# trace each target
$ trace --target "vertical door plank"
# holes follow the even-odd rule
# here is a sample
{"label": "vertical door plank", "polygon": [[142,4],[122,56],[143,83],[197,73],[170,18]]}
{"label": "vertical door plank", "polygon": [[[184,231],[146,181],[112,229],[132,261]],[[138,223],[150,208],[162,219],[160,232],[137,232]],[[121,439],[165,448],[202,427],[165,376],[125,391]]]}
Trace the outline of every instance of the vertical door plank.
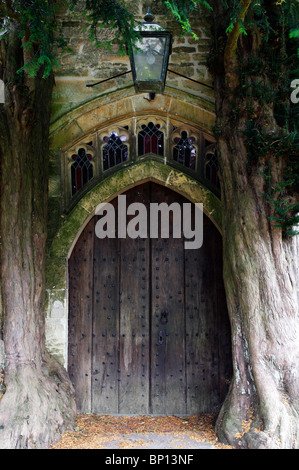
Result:
{"label": "vertical door plank", "polygon": [[108,238],[100,239],[95,235],[94,254],[94,281],[93,324],[93,346],[92,369],[92,412],[100,414],[118,413],[118,404],[119,356],[118,352],[119,348],[119,263],[118,242],[117,238]]}
{"label": "vertical door plank", "polygon": [[92,219],[87,225],[83,231],[73,251],[69,261],[69,347],[69,358],[68,369],[72,383],[74,384],[76,396],[77,410],[80,413],[87,413],[91,411],[91,356],[92,324],[93,272],[93,255],[94,233],[94,220]]}
{"label": "vertical door plank", "polygon": [[[133,239],[128,237],[121,240],[120,296],[120,371],[119,394],[119,414],[149,414],[149,305],[150,301],[149,294],[149,238],[139,238]],[[141,202],[148,208],[149,192],[149,185],[141,185],[127,192],[127,205],[133,202]],[[135,216],[128,217],[128,221]]]}
{"label": "vertical door plank", "polygon": [[[195,414],[205,406],[206,395],[205,384],[201,379],[202,370],[205,366],[201,357],[201,351],[203,340],[202,338],[205,319],[204,299],[202,297],[203,274],[204,249],[190,250],[185,250],[185,291],[186,313],[186,369],[187,391],[187,412],[191,415]],[[203,242],[205,245],[206,239],[206,234],[204,230],[204,238]]]}
{"label": "vertical door plank", "polygon": [[[185,377],[185,335],[184,302],[184,271],[183,238],[174,239],[171,233],[169,238],[151,238],[152,278],[152,322],[151,329],[152,333],[151,378],[151,406],[153,414],[161,415],[186,414]],[[152,183],[152,202],[164,202],[168,204],[180,200],[179,196],[167,189]],[[170,232],[172,231],[172,221],[170,216]]]}
{"label": "vertical door plank", "polygon": [[201,248],[196,250],[186,250],[185,256],[186,262],[185,280],[186,284],[186,327],[187,347],[186,351],[187,371],[187,394],[188,414],[216,411],[219,404],[219,377],[218,322],[217,313],[219,309],[218,304],[218,290],[221,285],[221,278],[217,275],[215,265],[220,262],[217,257],[215,238],[216,229],[204,215],[203,222],[203,244]]}

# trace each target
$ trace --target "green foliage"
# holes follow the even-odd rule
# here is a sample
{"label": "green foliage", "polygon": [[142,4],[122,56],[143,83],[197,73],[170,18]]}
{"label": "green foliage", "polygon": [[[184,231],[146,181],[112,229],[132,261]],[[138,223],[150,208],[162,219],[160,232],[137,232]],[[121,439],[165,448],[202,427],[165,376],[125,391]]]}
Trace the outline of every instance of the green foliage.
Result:
{"label": "green foliage", "polygon": [[267,132],[263,129],[261,129],[256,120],[252,119],[246,122],[246,127],[243,133],[246,137],[245,144],[246,142],[247,156],[252,163],[256,163],[260,158],[269,155],[276,157],[286,157],[294,167],[294,170],[297,170],[296,163],[299,152],[299,133],[297,129],[292,132],[286,133],[281,136],[276,135],[274,132],[272,133]]}
{"label": "green foliage", "polygon": [[[285,168],[282,180],[276,184],[269,182],[270,175],[264,174],[266,185],[265,197],[273,211],[270,220],[282,229],[284,236],[288,237],[298,233],[292,228],[298,224],[299,174],[299,105],[291,102],[291,81],[299,77],[298,55],[299,45],[299,31],[298,27],[299,11],[299,4],[297,0],[286,0],[271,2],[264,0],[254,0],[241,28],[242,37],[239,41],[237,73],[239,77],[238,86],[232,90],[225,90],[231,101],[231,123],[237,126],[240,120],[246,119],[246,127],[244,133],[248,159],[248,167],[249,171],[263,159],[270,168],[275,159],[281,159]],[[220,0],[225,9],[222,18],[217,19],[219,33],[215,35],[216,40],[223,37],[223,33],[230,34],[239,18],[242,3],[236,0]],[[213,60],[219,60],[219,52],[224,48],[214,47],[217,53]]]}
{"label": "green foliage", "polygon": [[220,2],[224,8],[226,13],[224,16],[223,21],[226,33],[229,34],[232,30],[237,21],[238,21],[241,10],[242,9],[241,2],[237,0],[220,0]]}
{"label": "green foliage", "polygon": [[55,10],[56,8],[55,1],[41,0],[15,0],[12,2],[6,2],[5,8],[0,11],[0,18],[2,21],[2,28],[8,32],[12,23],[18,24],[20,40],[22,38],[22,45],[30,59],[19,71],[20,75],[25,70],[30,77],[35,76],[39,70],[43,70],[43,78],[47,78],[51,72],[53,67],[57,62],[53,54],[52,48],[55,41],[62,43],[61,37],[54,38],[54,34],[57,28],[55,17]]}
{"label": "green foliage", "polygon": [[[266,173],[259,172],[264,177],[267,184],[267,191],[261,195],[266,198],[269,204],[274,210],[274,215],[269,217],[269,220],[273,222],[276,227],[282,229],[283,237],[288,238],[299,234],[299,231],[293,228],[299,225],[299,202],[293,202],[293,198],[285,193],[287,193],[286,189],[294,185],[294,174],[289,175],[288,171],[293,169],[287,168],[285,179],[275,185],[272,184],[271,177],[271,165],[269,162],[266,166]],[[298,186],[298,175],[297,178],[296,176]]]}
{"label": "green foliage", "polygon": [[[274,210],[274,215],[268,218],[275,223],[276,227],[281,228],[283,233],[284,237],[288,237],[299,234],[299,232],[293,229],[299,222],[299,204],[298,200],[299,192],[299,133],[296,129],[280,137],[276,135],[267,133],[260,128],[255,120],[249,120],[243,133],[246,137],[245,143],[250,164],[255,163],[262,158],[267,159],[266,170],[263,174],[266,184],[266,189],[263,195]],[[276,184],[272,184],[271,177],[271,159],[275,158],[282,157],[288,162],[286,166],[282,180]]]}
{"label": "green foliage", "polygon": [[[289,34],[289,36],[292,40],[292,38],[297,39],[299,39],[299,28],[297,28],[292,30],[291,30]],[[297,55],[299,59],[299,46],[297,49]]]}
{"label": "green foliage", "polygon": [[[11,23],[17,23],[20,28],[20,37],[23,42],[23,48],[27,51],[30,58],[19,71],[19,73],[26,72],[30,77],[34,77],[39,71],[43,70],[43,77],[47,78],[51,72],[58,64],[54,54],[54,47],[67,49],[67,43],[62,36],[55,14],[57,8],[64,3],[74,14],[76,7],[80,6],[81,13],[90,25],[90,39],[96,46],[110,49],[113,42],[118,45],[120,54],[130,53],[131,49],[139,34],[135,29],[136,23],[134,15],[129,12],[123,0],[8,0],[5,5],[0,5],[0,31],[8,31]],[[207,0],[162,0],[182,27],[183,31],[191,34],[198,39],[190,24],[190,16],[202,5],[211,11],[211,6]],[[98,28],[107,28],[114,33],[114,41],[98,39]]]}
{"label": "green foliage", "polygon": [[18,25],[22,42],[22,46],[26,51],[26,57],[30,57],[19,71],[19,75],[25,72],[28,76],[33,77],[42,69],[44,79],[49,76],[54,67],[58,66],[54,51],[67,49],[67,42],[63,37],[56,19],[56,10],[63,2],[72,12],[79,3],[83,6],[82,13],[90,24],[90,39],[98,46],[111,47],[111,41],[98,41],[97,34],[98,28],[104,27],[114,31],[115,35],[114,42],[118,44],[120,53],[127,53],[138,36],[138,32],[134,31],[135,18],[126,8],[123,1],[107,0],[65,0],[11,0],[4,5],[0,5],[0,31],[2,35],[9,31],[12,24]]}
{"label": "green foliage", "polygon": [[[286,12],[289,18],[289,29],[290,27],[289,37],[292,39],[299,39],[299,8],[298,1],[296,1],[292,2],[288,1],[285,6]],[[297,51],[299,58],[299,45]]]}
{"label": "green foliage", "polygon": [[[85,0],[85,7],[83,14],[91,26],[90,33],[90,40],[98,47],[105,47],[109,50],[111,47],[111,41],[99,41],[97,35],[97,28],[108,28],[115,33],[114,42],[118,44],[120,54],[124,54],[131,52],[131,48],[138,36],[138,32],[134,30],[136,23],[134,15],[127,10],[123,1],[107,0]],[[69,0],[68,5],[72,11],[78,3],[79,0]]]}
{"label": "green foliage", "polygon": [[209,10],[213,10],[211,6],[206,0],[163,0],[163,2],[171,12],[174,17],[178,22],[181,26],[183,31],[192,35],[194,39],[198,39],[197,35],[192,31],[192,27],[190,21],[190,17],[193,12],[198,10],[199,6],[203,6]]}
{"label": "green foliage", "polygon": [[[263,119],[249,119],[244,133],[246,137],[245,142],[250,165],[257,163],[262,158],[267,160],[267,170],[264,174],[266,185],[264,196],[273,210],[273,214],[269,218],[277,228],[281,228],[284,238],[299,234],[294,228],[298,224],[299,200],[299,132],[298,128],[299,116],[299,105],[290,101],[290,82],[299,76],[298,60],[296,52],[298,45],[297,35],[291,34],[291,29],[298,10],[293,8],[295,3],[290,1],[276,7],[280,13],[275,25],[273,11],[268,13],[269,29],[260,46],[258,55],[250,56],[241,73],[241,84],[237,92],[248,105],[252,98],[256,108],[265,105],[273,107],[274,129],[271,133]],[[278,157],[286,164],[282,179],[275,185],[271,180],[271,166]]]}

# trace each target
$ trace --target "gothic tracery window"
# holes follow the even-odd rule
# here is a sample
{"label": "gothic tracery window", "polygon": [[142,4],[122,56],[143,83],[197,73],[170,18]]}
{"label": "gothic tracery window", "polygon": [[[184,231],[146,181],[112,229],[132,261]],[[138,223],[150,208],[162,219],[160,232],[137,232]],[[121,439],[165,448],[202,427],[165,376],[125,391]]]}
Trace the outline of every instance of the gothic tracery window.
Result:
{"label": "gothic tracery window", "polygon": [[93,178],[93,166],[91,162],[93,156],[89,153],[87,153],[85,148],[79,148],[77,153],[72,154],[71,159],[75,162],[71,166],[71,179],[72,195],[76,194],[87,182]]}
{"label": "gothic tracery window", "polygon": [[104,171],[113,167],[128,160],[128,146],[124,143],[127,139],[127,135],[118,135],[117,132],[113,132],[108,136],[104,136],[103,141],[107,143],[104,145],[102,150],[103,168]]}
{"label": "gothic tracery window", "polygon": [[138,133],[138,156],[142,156],[151,153],[160,156],[164,156],[164,133],[158,129],[161,127],[159,123],[155,125],[152,121],[147,124],[142,124],[141,127],[142,130]]}
{"label": "gothic tracery window", "polygon": [[181,164],[190,169],[195,170],[196,166],[196,157],[197,155],[196,148],[193,144],[195,143],[195,137],[189,137],[187,131],[182,131],[179,138],[179,136],[174,137],[174,143],[176,144],[173,148],[173,160]]}
{"label": "gothic tracery window", "polygon": [[163,163],[180,168],[180,171],[192,172],[195,178],[200,180],[218,194],[220,187],[218,175],[218,163],[214,140],[210,134],[186,123],[173,119],[156,116],[143,116],[124,119],[118,123],[114,123],[94,131],[88,135],[80,142],[64,150],[66,157],[64,168],[68,173],[68,183],[66,187],[66,204],[92,180],[94,184],[114,171],[133,163],[140,157],[146,156],[151,157],[163,157]]}
{"label": "gothic tracery window", "polygon": [[[219,168],[217,156],[217,152],[214,144],[211,144],[206,146],[205,155],[205,178],[209,180],[213,185],[219,188],[220,188],[220,184],[218,176],[218,170]],[[209,144],[209,142],[206,143]]]}

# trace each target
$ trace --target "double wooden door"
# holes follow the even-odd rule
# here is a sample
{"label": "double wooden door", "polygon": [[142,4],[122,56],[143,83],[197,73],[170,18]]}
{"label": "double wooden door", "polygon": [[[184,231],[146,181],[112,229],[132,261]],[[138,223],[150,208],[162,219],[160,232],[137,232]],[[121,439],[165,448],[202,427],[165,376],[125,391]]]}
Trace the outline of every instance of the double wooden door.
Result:
{"label": "double wooden door", "polygon": [[[120,414],[191,415],[203,412],[212,412],[218,409],[226,394],[231,372],[230,332],[222,279],[221,237],[208,218],[204,215],[203,246],[196,250],[184,249],[184,238],[172,238],[170,229],[170,238],[98,238],[95,233],[96,215],[86,226],[76,244],[69,261],[69,373],[75,388],[78,412],[91,412],[99,414]],[[188,202],[183,197],[164,187],[151,182],[136,187],[126,192],[127,206],[133,202],[142,202],[147,208],[151,202],[181,203]],[[117,217],[117,198],[113,202]]]}

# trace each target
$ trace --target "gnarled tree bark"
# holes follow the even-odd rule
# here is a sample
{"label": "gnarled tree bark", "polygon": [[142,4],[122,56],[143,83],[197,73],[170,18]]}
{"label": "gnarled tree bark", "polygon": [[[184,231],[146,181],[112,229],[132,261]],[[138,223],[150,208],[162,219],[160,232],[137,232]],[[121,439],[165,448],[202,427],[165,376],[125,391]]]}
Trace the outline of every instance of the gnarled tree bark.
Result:
{"label": "gnarled tree bark", "polygon": [[0,107],[1,204],[1,274],[4,321],[5,371],[5,393],[0,402],[0,448],[47,448],[53,441],[58,439],[60,433],[74,425],[75,413],[74,393],[65,369],[46,352],[44,339],[45,321],[44,301],[45,287],[45,246],[47,233],[48,141],[51,96],[53,84],[53,76],[44,80],[39,72],[35,78],[29,78],[24,74],[16,74],[25,62],[20,42],[18,26],[15,26],[0,43],[0,71],[6,87],[6,103]]}
{"label": "gnarled tree bark", "polygon": [[[254,34],[241,41],[238,21],[232,31],[234,48],[230,46],[230,36],[222,53],[219,53],[216,68],[212,68],[215,80],[217,145],[219,156],[223,212],[223,226],[224,279],[232,333],[233,361],[233,377],[229,392],[217,420],[216,429],[221,440],[242,448],[298,448],[299,440],[299,317],[298,291],[299,281],[299,236],[284,240],[281,231],[269,220],[271,209],[264,196],[266,168],[271,168],[271,180],[274,185],[282,180],[286,162],[285,157],[279,157],[269,150],[266,156],[260,156],[257,148],[255,162],[249,161],[245,132],[247,120],[254,120],[269,133],[278,131],[273,104],[252,99],[250,112],[246,107],[246,97],[237,91],[240,80],[238,61],[242,58],[245,64],[249,57],[258,53],[259,41],[255,40]],[[251,2],[243,1],[243,14],[248,7]]]}
{"label": "gnarled tree bark", "polygon": [[217,428],[220,437],[237,446],[253,448],[259,447],[272,448],[297,448],[299,434],[298,411],[299,399],[298,395],[299,385],[298,378],[299,341],[298,322],[298,270],[299,248],[298,237],[283,241],[280,231],[272,227],[268,220],[269,210],[265,201],[261,198],[264,182],[262,176],[256,172],[249,176],[246,163],[244,142],[233,128],[229,137],[220,139],[223,208],[224,278],[231,321],[234,375],[230,390],[218,419]]}

